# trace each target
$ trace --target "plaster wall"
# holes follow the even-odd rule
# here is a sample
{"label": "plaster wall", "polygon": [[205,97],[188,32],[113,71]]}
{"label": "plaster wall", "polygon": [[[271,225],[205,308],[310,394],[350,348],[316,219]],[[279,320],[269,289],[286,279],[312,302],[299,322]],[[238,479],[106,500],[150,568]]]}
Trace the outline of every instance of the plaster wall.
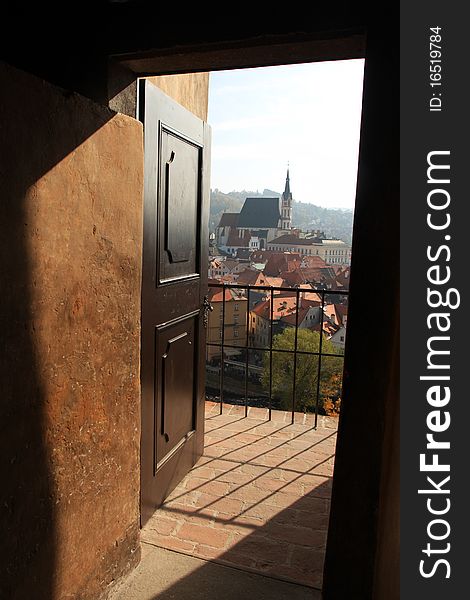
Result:
{"label": "plaster wall", "polygon": [[0,63],[0,87],[9,91],[0,99],[0,331],[0,495],[1,510],[0,563],[0,597],[15,599],[54,599],[97,600],[112,582],[132,568],[139,561],[140,329],[143,161],[142,124]]}
{"label": "plaster wall", "polygon": [[183,74],[149,77],[148,79],[165,93],[182,105],[201,119],[207,122],[208,108],[208,97],[209,73],[190,73],[188,74]]}

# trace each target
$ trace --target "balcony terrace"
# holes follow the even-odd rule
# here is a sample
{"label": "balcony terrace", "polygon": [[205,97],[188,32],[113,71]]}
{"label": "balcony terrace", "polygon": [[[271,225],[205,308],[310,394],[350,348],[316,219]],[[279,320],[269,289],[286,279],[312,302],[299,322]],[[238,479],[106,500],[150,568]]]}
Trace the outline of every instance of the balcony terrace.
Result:
{"label": "balcony terrace", "polygon": [[[181,598],[194,598],[192,587],[180,583],[186,579],[194,581],[194,570],[201,575],[201,597],[216,584],[219,597],[231,598],[233,586],[252,589],[247,596],[273,600],[310,598],[321,591],[328,524],[338,416],[326,416],[325,403],[332,365],[342,373],[342,350],[327,343],[330,322],[328,306],[347,313],[347,292],[217,284],[209,295],[215,309],[207,315],[206,397],[205,410],[205,453],[151,518],[141,532],[144,554],[139,581],[150,580],[151,595],[133,594],[131,584],[119,599],[167,598],[163,590],[178,590]],[[178,563],[182,568],[177,580],[152,582],[152,573],[162,570],[151,567],[152,561]],[[341,375],[335,386],[341,388]]]}
{"label": "balcony terrace", "polygon": [[266,576],[315,588],[321,588],[323,564],[327,532],[336,435],[337,417],[319,416],[317,429],[313,429],[314,415],[296,414],[292,425],[290,412],[273,410],[268,422],[268,409],[248,408],[248,416],[244,417],[244,407],[227,405],[221,415],[217,403],[206,402],[205,453],[192,470],[156,512],[142,531],[142,539],[144,543]]}

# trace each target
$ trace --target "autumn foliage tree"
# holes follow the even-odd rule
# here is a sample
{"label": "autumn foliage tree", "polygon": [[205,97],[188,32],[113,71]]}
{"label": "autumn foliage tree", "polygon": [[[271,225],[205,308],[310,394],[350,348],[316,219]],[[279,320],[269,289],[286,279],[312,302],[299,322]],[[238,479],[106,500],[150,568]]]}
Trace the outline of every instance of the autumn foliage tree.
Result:
{"label": "autumn foliage tree", "polygon": [[[273,337],[272,370],[272,392],[273,398],[278,399],[282,410],[292,410],[292,400],[294,369],[295,328],[286,328],[282,333]],[[322,356],[321,363],[320,383],[319,412],[326,414],[335,414],[339,411],[343,366],[342,352],[328,340],[323,337],[322,344],[322,354],[332,354],[337,356]],[[299,412],[314,412],[317,396],[318,364],[319,359],[318,355],[298,353],[296,361],[296,375],[295,410]],[[301,352],[319,352],[320,333],[305,329],[298,329],[297,338],[297,350]],[[269,390],[270,368],[270,362],[269,353],[265,352],[264,357],[262,380],[264,388]],[[284,349],[291,352],[278,352]]]}

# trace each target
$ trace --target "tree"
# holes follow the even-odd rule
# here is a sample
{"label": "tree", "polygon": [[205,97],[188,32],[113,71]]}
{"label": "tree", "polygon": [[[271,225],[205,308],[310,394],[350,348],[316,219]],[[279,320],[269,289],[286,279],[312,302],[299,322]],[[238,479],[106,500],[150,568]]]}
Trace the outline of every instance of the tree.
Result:
{"label": "tree", "polygon": [[341,402],[342,382],[342,373],[334,373],[322,388],[321,398],[323,411],[326,415],[335,416],[339,415]]}
{"label": "tree", "polygon": [[[289,327],[273,338],[272,370],[272,396],[279,400],[281,409],[291,410],[292,406],[294,363],[295,328]],[[343,365],[342,352],[338,349],[328,340],[323,337],[322,344],[322,353],[339,355],[332,357],[322,356],[321,364],[319,410],[324,413],[331,403],[335,406],[339,406]],[[318,372],[318,355],[297,354],[296,371],[295,410],[299,412],[314,412],[316,403]],[[319,352],[320,332],[313,332],[307,329],[298,329],[297,340],[297,350],[303,352]],[[262,382],[265,389],[269,391],[270,367],[270,361],[269,352],[264,352]],[[281,352],[277,350],[287,350],[292,352]],[[323,406],[324,400],[328,406]]]}

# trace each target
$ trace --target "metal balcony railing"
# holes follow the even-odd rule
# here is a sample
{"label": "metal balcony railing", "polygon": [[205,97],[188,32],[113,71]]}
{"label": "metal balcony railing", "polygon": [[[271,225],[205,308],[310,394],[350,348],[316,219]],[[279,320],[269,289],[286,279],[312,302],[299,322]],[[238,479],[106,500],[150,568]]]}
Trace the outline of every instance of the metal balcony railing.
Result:
{"label": "metal balcony railing", "polygon": [[[323,397],[322,383],[325,384],[324,368],[326,360],[336,365],[336,387],[341,388],[344,355],[340,349],[332,348],[332,344],[325,341],[324,326],[332,323],[325,313],[325,308],[330,304],[347,305],[348,291],[339,290],[260,286],[220,283],[209,286],[215,309],[209,316],[206,362],[206,396],[219,401],[221,415],[224,403],[244,405],[246,417],[250,406],[262,406],[268,409],[268,417],[270,421],[272,409],[290,410],[292,424],[296,412],[311,412],[315,413],[314,424],[316,428]],[[319,336],[300,335],[303,343],[299,344],[299,330],[319,328]],[[289,407],[286,406],[286,394],[290,395]],[[264,315],[258,315],[261,301]],[[312,295],[317,295],[319,302],[312,301]],[[302,373],[299,381],[299,361]],[[286,329],[292,332],[283,337]],[[306,321],[310,313],[311,324]],[[245,323],[239,322],[242,316]]]}

